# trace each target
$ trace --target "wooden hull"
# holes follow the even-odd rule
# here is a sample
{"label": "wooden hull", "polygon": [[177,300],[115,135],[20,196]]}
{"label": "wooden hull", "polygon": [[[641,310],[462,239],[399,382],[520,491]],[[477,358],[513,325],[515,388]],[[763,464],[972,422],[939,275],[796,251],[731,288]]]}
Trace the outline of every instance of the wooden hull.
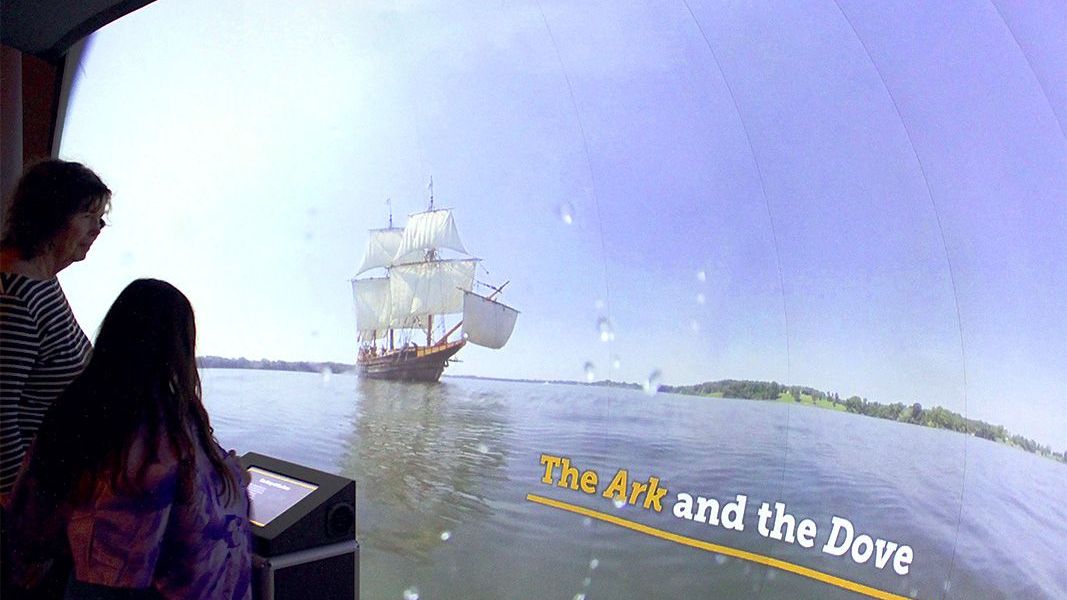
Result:
{"label": "wooden hull", "polygon": [[466,339],[428,347],[418,347],[402,349],[376,356],[361,357],[357,362],[358,373],[361,377],[390,380],[426,382],[438,382],[449,359],[465,345]]}

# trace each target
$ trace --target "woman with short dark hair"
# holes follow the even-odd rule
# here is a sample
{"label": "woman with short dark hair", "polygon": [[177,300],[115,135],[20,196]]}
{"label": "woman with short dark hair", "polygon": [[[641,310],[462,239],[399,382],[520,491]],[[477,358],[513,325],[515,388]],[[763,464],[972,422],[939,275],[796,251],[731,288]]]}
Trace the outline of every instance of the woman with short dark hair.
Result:
{"label": "woman with short dark hair", "polygon": [[195,359],[195,321],[191,304],[179,290],[160,280],[142,279],[132,282],[119,296],[103,320],[88,367],[55,402],[42,425],[9,499],[9,557],[13,582],[31,589],[46,571],[51,558],[69,551],[75,568],[71,585],[76,597],[90,597],[97,590],[120,588],[139,598],[251,598],[251,538],[245,475],[234,454],[223,451],[216,441],[202,399]]}
{"label": "woman with short dark hair", "polygon": [[25,452],[32,441],[48,407],[85,366],[91,346],[74,317],[56,275],[73,262],[83,260],[104,226],[103,218],[110,206],[111,191],[94,172],[79,163],[50,159],[31,166],[19,181],[5,216],[5,230],[0,243],[0,408],[0,498],[11,488]]}

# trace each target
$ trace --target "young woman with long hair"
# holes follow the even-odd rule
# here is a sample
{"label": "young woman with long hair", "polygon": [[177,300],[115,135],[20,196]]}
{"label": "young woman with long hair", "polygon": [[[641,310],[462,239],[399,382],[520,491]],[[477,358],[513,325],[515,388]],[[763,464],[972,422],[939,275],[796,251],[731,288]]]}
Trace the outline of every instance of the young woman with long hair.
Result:
{"label": "young woman with long hair", "polygon": [[173,286],[160,280],[142,279],[132,282],[119,296],[102,322],[89,365],[59,398],[46,417],[9,500],[11,514],[9,547],[15,583],[31,588],[52,557],[69,551],[74,565],[71,589],[91,590],[95,585],[139,591],[146,597],[185,598],[250,598],[251,542],[244,474],[232,453],[225,453],[216,441],[202,399],[195,359],[196,332],[193,310],[185,296]]}

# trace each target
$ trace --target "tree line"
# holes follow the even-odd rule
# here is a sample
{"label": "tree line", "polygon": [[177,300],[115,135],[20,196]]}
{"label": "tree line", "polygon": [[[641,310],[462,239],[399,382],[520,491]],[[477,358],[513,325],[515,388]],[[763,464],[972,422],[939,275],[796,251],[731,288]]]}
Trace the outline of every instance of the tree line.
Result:
{"label": "tree line", "polygon": [[[1051,448],[1017,434],[1013,434],[1000,425],[993,425],[980,420],[966,418],[959,414],[939,406],[925,408],[919,403],[906,404],[902,403],[883,404],[854,395],[842,400],[837,393],[821,391],[811,387],[760,381],[727,379],[682,386],[659,385],[659,392],[704,396],[721,396],[731,398],[761,400],[779,400],[791,398],[799,403],[804,395],[810,397],[813,402],[822,401],[856,414],[958,432],[1020,448],[1026,451],[1067,463],[1067,449],[1062,453],[1053,452]],[[198,368],[219,368],[252,369],[322,373],[327,368],[336,374],[354,370],[354,365],[333,362],[285,361],[264,359],[228,358],[213,356],[197,357]],[[587,385],[639,389],[643,387],[635,383],[604,381],[590,383],[560,380],[548,383]],[[540,383],[544,380],[529,380]]]}
{"label": "tree line", "polygon": [[852,413],[958,432],[1020,448],[1026,451],[1067,463],[1067,450],[1061,453],[1054,452],[1051,448],[1017,434],[1013,434],[1000,425],[993,425],[980,420],[966,418],[959,414],[939,406],[925,408],[919,403],[904,404],[900,402],[885,404],[854,395],[842,400],[837,393],[826,392],[803,386],[785,385],[774,382],[739,380],[723,380],[683,386],[660,386],[659,391],[671,393],[706,396],[718,395],[731,398],[763,400],[778,400],[788,397],[799,403],[802,396],[810,396],[813,401],[822,400]]}
{"label": "tree line", "polygon": [[249,369],[320,373],[327,369],[334,373],[342,373],[354,369],[353,365],[331,362],[286,361],[263,359],[251,360],[244,357],[236,358],[227,358],[214,356],[197,357],[197,368],[216,368]]}

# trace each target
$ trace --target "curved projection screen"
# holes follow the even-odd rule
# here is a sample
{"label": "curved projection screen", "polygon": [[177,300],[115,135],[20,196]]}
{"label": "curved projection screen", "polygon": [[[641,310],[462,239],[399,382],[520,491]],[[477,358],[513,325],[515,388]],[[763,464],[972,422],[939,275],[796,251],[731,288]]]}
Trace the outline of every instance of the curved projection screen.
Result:
{"label": "curved projection screen", "polygon": [[[183,290],[195,305],[206,400],[221,443],[340,473],[357,480],[364,598],[551,598],[1059,598],[1067,596],[1061,552],[1067,545],[1067,395],[1067,145],[1067,15],[1059,3],[880,3],[834,0],[799,5],[701,2],[448,2],[224,3],[160,0],[100,30],[88,42],[65,123],[61,157],[86,162],[115,190],[110,222],[86,260],[63,272],[62,281],[77,316],[90,335],[121,288],[136,276],[162,277]],[[498,351],[466,343],[438,383],[408,384],[358,376],[358,353],[386,351],[398,311],[359,334],[351,284],[375,229],[403,226],[432,202],[434,208],[452,209],[446,260],[476,257],[473,289],[500,302],[491,318],[514,324],[510,340]],[[404,297],[382,283],[374,297],[411,311],[407,325],[430,326],[414,307],[423,292],[412,282]],[[393,344],[427,345],[427,335],[394,331]],[[459,295],[451,279],[434,290],[442,307]],[[421,277],[412,266],[359,275]]]}

